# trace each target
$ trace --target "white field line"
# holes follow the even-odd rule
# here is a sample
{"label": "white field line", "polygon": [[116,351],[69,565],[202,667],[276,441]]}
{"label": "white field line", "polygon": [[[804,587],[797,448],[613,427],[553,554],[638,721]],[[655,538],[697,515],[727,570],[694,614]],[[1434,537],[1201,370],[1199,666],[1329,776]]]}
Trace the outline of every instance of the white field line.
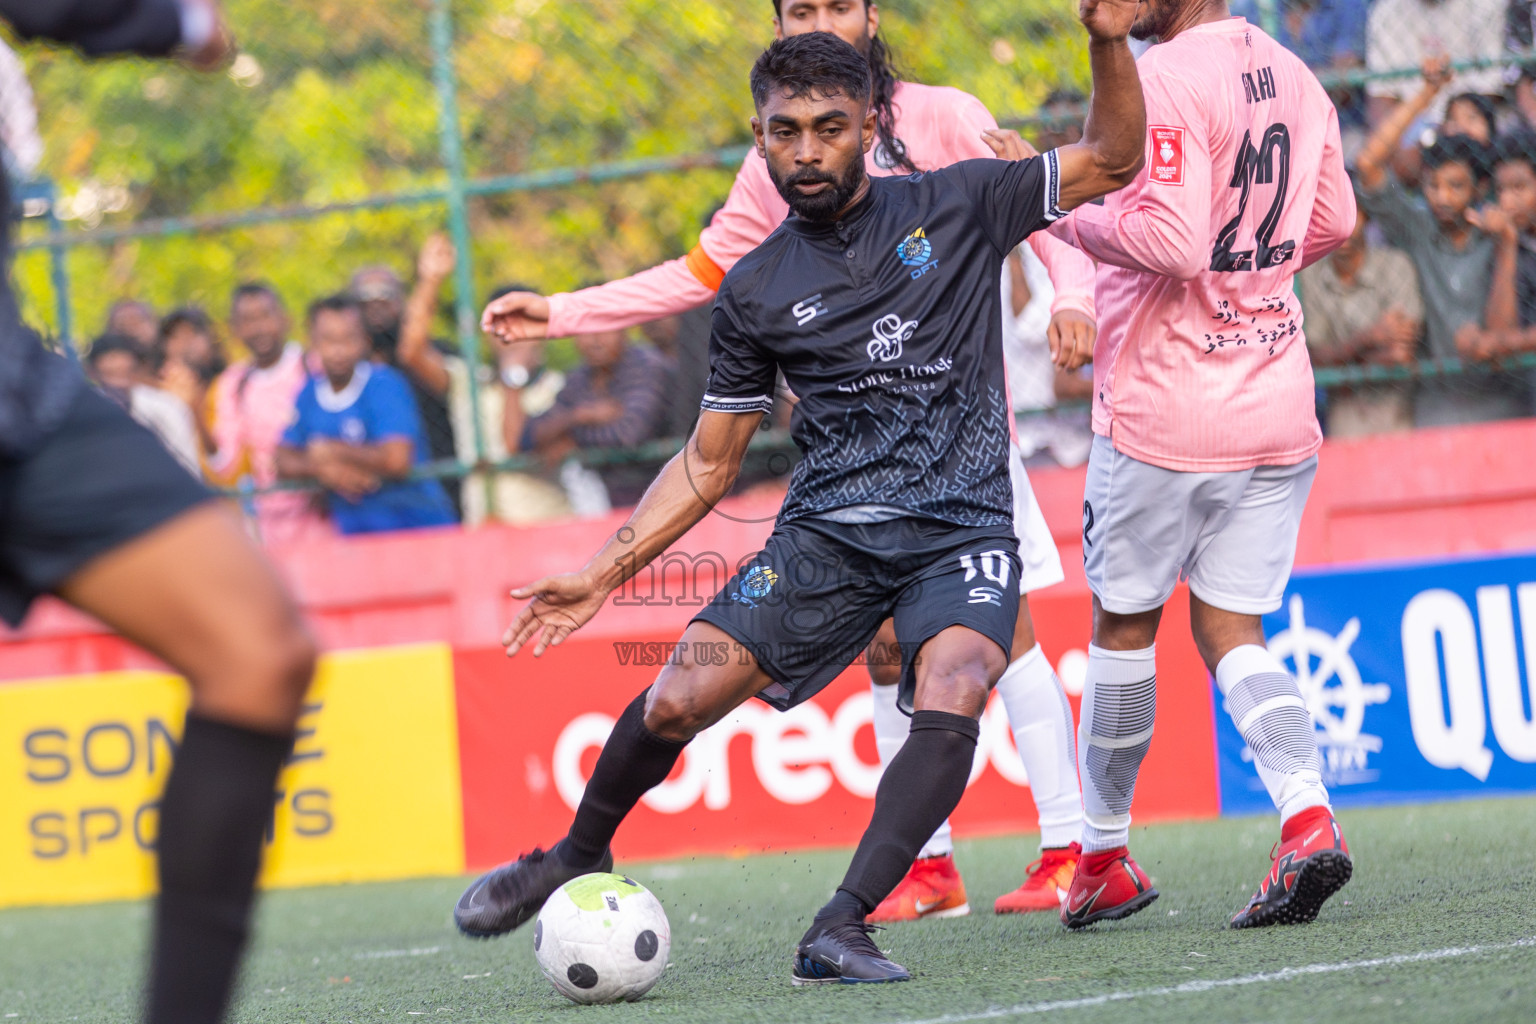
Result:
{"label": "white field line", "polygon": [[1522,948],[1536,947],[1536,936],[1505,943],[1443,949],[1364,960],[1315,964],[1225,979],[1194,980],[1177,985],[1109,993],[1084,998],[1020,1004],[975,1012],[896,1022],[892,1024],[960,1024],[1084,1008],[1157,997],[1202,993],[1214,990],[1284,981],[1313,976],[1450,959]]}
{"label": "white field line", "polygon": [[432,947],[361,952],[355,954],[355,958],[365,960],[423,956],[434,955],[441,952],[441,947],[434,946]]}

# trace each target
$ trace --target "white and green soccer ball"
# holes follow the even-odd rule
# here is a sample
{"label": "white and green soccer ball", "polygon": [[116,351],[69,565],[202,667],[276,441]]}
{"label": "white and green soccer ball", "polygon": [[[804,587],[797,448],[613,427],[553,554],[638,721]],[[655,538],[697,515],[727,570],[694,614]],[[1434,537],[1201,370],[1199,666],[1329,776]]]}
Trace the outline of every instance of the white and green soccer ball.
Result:
{"label": "white and green soccer ball", "polygon": [[577,1003],[609,1003],[639,999],[656,984],[667,965],[670,949],[670,926],[661,904],[651,892],[635,880],[618,874],[591,873],[570,881],[550,895],[539,915],[534,928],[534,949],[542,971],[558,991]]}

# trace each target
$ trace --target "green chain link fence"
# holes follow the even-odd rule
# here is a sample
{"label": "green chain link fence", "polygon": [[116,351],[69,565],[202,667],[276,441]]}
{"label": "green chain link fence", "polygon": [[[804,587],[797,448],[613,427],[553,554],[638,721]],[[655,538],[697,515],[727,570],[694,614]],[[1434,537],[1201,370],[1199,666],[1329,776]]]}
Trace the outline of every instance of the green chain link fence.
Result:
{"label": "green chain link fence", "polygon": [[[227,10],[243,52],[226,74],[209,78],[163,64],[130,60],[88,66],[68,52],[38,48],[22,51],[37,95],[46,153],[39,178],[24,187],[16,276],[25,316],[70,350],[81,350],[115,299],[131,295],[163,309],[194,303],[222,318],[233,285],[247,279],[271,280],[293,309],[341,288],[358,265],[386,262],[410,280],[419,243],[432,231],[447,230],[459,254],[441,317],[471,366],[486,361],[477,313],[490,287],[514,280],[547,292],[621,275],[687,251],[708,211],[723,198],[749,139],[746,69],[771,32],[771,0],[678,4],[665,0],[323,0],[297,6],[273,0],[230,0]],[[1002,121],[1028,133],[1080,118],[1080,108],[1045,105],[1049,96],[1085,92],[1089,78],[1074,5],[1056,0],[980,0],[951,4],[892,0],[882,5],[882,28],[904,72],[919,81],[954,85],[980,96]],[[1402,366],[1324,366],[1316,375],[1321,389],[1456,376],[1486,369],[1444,356]],[[1391,67],[1338,60],[1318,72],[1341,97],[1369,82],[1412,81],[1420,52]],[[532,457],[493,461],[477,414],[460,459],[428,465],[426,475],[461,477],[476,469],[532,470]],[[1249,15],[1275,32],[1294,29],[1318,4],[1258,0]],[[634,451],[585,453],[588,465],[666,458],[679,443],[661,440]],[[1516,55],[1452,54],[1464,74],[1505,69]],[[1536,359],[1527,353],[1502,362],[1503,371],[1529,372]],[[469,402],[478,405],[482,374],[464,374]],[[786,438],[770,433],[759,444],[785,451]]]}

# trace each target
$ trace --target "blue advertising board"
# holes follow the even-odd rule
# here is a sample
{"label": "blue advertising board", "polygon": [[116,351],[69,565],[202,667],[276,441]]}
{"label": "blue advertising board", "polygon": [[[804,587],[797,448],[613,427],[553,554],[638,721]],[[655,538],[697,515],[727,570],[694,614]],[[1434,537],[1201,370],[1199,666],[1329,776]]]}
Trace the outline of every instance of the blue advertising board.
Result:
{"label": "blue advertising board", "polygon": [[[1350,569],[1334,567],[1297,571],[1280,610],[1263,619],[1269,648],[1295,675],[1314,722],[1326,782],[1336,807],[1536,792],[1536,554]],[[1226,711],[1213,682],[1221,813],[1244,814],[1274,810],[1253,766],[1252,756]]]}

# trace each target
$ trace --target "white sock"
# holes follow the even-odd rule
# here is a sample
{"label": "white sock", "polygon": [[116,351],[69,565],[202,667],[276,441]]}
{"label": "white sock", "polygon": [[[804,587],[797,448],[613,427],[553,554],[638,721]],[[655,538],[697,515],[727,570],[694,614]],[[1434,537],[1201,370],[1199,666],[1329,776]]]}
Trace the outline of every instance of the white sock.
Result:
{"label": "white sock", "polygon": [[1131,818],[1130,809],[1139,768],[1152,739],[1156,700],[1155,645],[1136,651],[1109,651],[1090,644],[1079,731],[1078,762],[1083,790],[1084,822],[1082,845],[1085,852],[1100,852],[1126,845]]}
{"label": "white sock", "polygon": [[1323,785],[1314,725],[1296,683],[1279,660],[1264,647],[1252,644],[1236,647],[1217,664],[1216,679],[1227,710],[1254,755],[1255,766],[1281,816],[1282,824],[1297,813],[1315,806],[1329,807],[1328,793]]}
{"label": "white sock", "polygon": [[[883,771],[905,743],[910,729],[910,719],[897,708],[898,685],[880,686],[872,683],[873,707],[873,723],[878,753]],[[919,852],[918,858],[948,855],[953,852],[950,821],[946,818]]]}
{"label": "white sock", "polygon": [[1016,744],[1038,810],[1042,848],[1064,847],[1080,838],[1083,823],[1082,796],[1078,781],[1072,712],[1064,690],[1039,644],[1009,665],[995,687],[1005,707]]}

